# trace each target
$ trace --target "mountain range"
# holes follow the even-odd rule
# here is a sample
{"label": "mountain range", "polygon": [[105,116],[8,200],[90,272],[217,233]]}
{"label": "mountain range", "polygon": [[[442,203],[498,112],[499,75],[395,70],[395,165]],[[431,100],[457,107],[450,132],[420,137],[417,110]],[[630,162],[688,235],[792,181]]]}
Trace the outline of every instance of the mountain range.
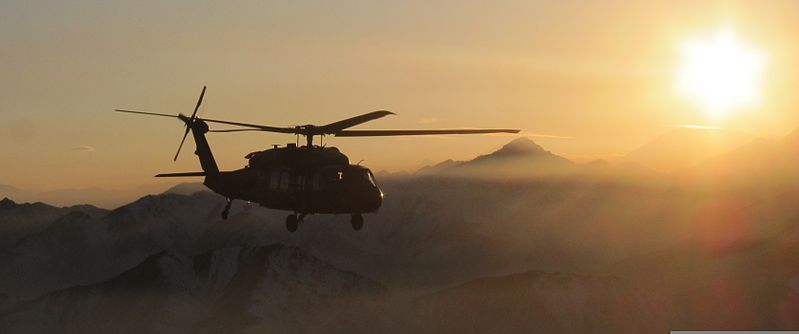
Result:
{"label": "mountain range", "polygon": [[743,132],[716,128],[688,127],[678,127],[668,131],[629,153],[619,161],[624,162],[634,162],[661,172],[673,172],[694,167],[708,160],[725,154],[755,140],[753,136]]}
{"label": "mountain range", "polygon": [[[786,153],[793,147],[788,136],[780,141],[753,142],[751,147],[705,163],[719,167],[724,159],[740,159],[729,168],[745,171],[724,174],[728,181],[714,187],[698,186],[688,180],[702,173],[664,175],[631,165],[576,164],[545,150],[528,139],[515,140],[496,152],[467,162],[456,162],[408,175],[377,179],[387,198],[379,213],[367,216],[364,231],[352,232],[345,216],[310,216],[297,233],[287,233],[282,223],[285,213],[263,209],[254,204],[236,202],[228,220],[220,220],[225,199],[191,183],[163,193],[146,196],[110,211],[87,206],[57,208],[42,203],[22,204],[6,199],[0,202],[0,229],[4,227],[0,252],[0,332],[163,332],[186,331],[215,332],[318,332],[528,332],[575,333],[589,330],[602,333],[660,333],[673,328],[792,329],[799,327],[799,272],[793,264],[799,257],[796,202],[799,196],[790,180],[769,183],[769,167],[788,172],[797,161]],[[514,169],[532,171],[552,165],[568,172],[551,177],[470,177]],[[759,173],[752,173],[746,159],[761,154],[778,165],[758,164]],[[638,183],[616,176],[639,173]]]}
{"label": "mountain range", "polygon": [[152,183],[125,189],[103,188],[94,187],[80,188],[70,188],[50,190],[23,189],[20,187],[4,184],[0,184],[0,198],[10,198],[16,201],[27,202],[42,202],[57,206],[70,206],[82,204],[89,204],[106,209],[112,209],[128,203],[136,198],[146,194],[161,193],[175,185],[168,183]]}
{"label": "mountain range", "polygon": [[356,329],[363,331],[369,328],[369,322],[380,315],[378,306],[385,297],[385,287],[354,273],[339,270],[293,247],[273,245],[247,248],[224,248],[193,256],[161,252],[150,256],[134,267],[106,281],[62,289],[16,305],[6,310],[0,318],[0,327],[6,332],[171,332],[195,332],[210,333],[247,331],[290,332],[341,332]]}

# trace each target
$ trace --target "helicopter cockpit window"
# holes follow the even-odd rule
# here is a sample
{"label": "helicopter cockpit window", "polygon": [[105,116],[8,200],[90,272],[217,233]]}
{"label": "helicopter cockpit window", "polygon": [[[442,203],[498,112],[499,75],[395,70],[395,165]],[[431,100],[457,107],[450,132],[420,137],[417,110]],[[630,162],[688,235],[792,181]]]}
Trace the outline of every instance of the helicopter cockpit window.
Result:
{"label": "helicopter cockpit window", "polygon": [[376,186],[375,180],[373,174],[369,171],[365,171],[365,175],[367,180],[374,186]]}

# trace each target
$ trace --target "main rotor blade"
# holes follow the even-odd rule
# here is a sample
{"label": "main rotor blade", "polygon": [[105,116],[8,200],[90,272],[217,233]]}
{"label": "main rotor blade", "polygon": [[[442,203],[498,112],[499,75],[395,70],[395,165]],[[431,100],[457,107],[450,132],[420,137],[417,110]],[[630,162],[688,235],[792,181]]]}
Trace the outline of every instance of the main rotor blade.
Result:
{"label": "main rotor blade", "polygon": [[186,127],[186,132],[183,133],[183,139],[180,140],[180,146],[178,146],[178,150],[179,151],[175,152],[175,158],[172,159],[172,161],[178,161],[178,156],[180,153],[180,149],[183,148],[183,144],[186,140],[186,136],[190,135],[189,134],[189,129],[190,128]]}
{"label": "main rotor blade", "polygon": [[520,129],[433,129],[431,130],[344,130],[333,133],[337,137],[358,137],[381,136],[403,136],[426,135],[464,134],[477,134],[500,133],[519,133]]}
{"label": "main rotor blade", "polygon": [[195,108],[193,113],[191,117],[191,119],[194,119],[201,104],[203,100],[205,92],[207,87],[205,86],[203,86],[203,88],[201,92],[201,94],[198,100]]}
{"label": "main rotor blade", "polygon": [[176,161],[178,157],[186,138],[190,130],[190,129],[189,125],[187,125],[185,130],[184,135],[181,141],[178,149],[175,156],[174,157],[173,161]]}
{"label": "main rotor blade", "polygon": [[248,128],[246,129],[225,129],[213,130],[209,130],[209,132],[222,133],[237,132],[256,131],[263,132],[263,130],[254,128]]}
{"label": "main rotor blade", "polygon": [[178,173],[163,173],[155,175],[155,177],[182,177],[203,176],[207,176],[207,172],[182,172]]}
{"label": "main rotor blade", "polygon": [[301,133],[299,130],[293,127],[278,127],[262,125],[246,123],[228,121],[218,120],[203,118],[196,118],[208,122],[223,124],[245,127],[252,128],[255,130],[270,132],[285,133],[289,133],[293,134],[297,133]]}
{"label": "main rotor blade", "polygon": [[114,111],[119,112],[128,113],[139,114],[157,116],[170,117],[174,118],[178,118],[178,116],[176,115],[164,114],[160,113],[156,113],[140,111],[131,110],[119,109],[114,109]]}
{"label": "main rotor blade", "polygon": [[312,130],[314,135],[321,134],[332,134],[353,126],[368,122],[380,118],[390,115],[395,115],[395,113],[384,110],[379,110],[350,118],[325,125],[317,127]]}
{"label": "main rotor blade", "polygon": [[[262,125],[229,121],[211,119],[198,117],[196,119],[208,122],[231,125],[251,128],[256,131],[262,131],[294,134],[299,132],[295,127],[279,127]],[[178,115],[174,115],[148,112],[122,109],[115,109],[115,111],[119,112],[154,116],[158,116],[175,118],[179,118]]]}

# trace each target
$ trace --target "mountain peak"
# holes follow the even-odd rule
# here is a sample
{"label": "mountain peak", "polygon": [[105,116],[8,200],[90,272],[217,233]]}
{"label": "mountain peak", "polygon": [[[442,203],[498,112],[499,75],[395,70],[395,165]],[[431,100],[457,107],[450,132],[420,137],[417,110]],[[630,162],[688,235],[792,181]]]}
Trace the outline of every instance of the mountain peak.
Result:
{"label": "mountain peak", "polygon": [[0,208],[15,206],[16,204],[14,201],[6,197],[1,200],[0,201]]}
{"label": "mountain peak", "polygon": [[547,151],[530,139],[525,137],[521,137],[513,140],[495,152],[490,155],[508,157],[512,156],[536,155],[538,154],[547,153]]}
{"label": "mountain peak", "polygon": [[170,194],[191,195],[200,192],[209,191],[207,187],[203,183],[195,182],[189,183],[181,183],[176,185],[164,192],[166,194]]}
{"label": "mountain peak", "polygon": [[489,174],[501,174],[507,176],[515,173],[522,177],[530,176],[531,171],[536,171],[533,173],[544,173],[557,171],[562,172],[564,167],[572,166],[574,163],[567,159],[554,154],[540,146],[530,139],[525,137],[515,139],[505,145],[498,150],[489,154],[479,156],[473,160],[457,165],[461,170],[470,169],[474,172],[474,168],[481,169],[501,168],[499,170],[489,171]]}
{"label": "mountain peak", "polygon": [[799,127],[797,127],[789,133],[782,138],[784,138],[783,140],[789,143],[799,143]]}

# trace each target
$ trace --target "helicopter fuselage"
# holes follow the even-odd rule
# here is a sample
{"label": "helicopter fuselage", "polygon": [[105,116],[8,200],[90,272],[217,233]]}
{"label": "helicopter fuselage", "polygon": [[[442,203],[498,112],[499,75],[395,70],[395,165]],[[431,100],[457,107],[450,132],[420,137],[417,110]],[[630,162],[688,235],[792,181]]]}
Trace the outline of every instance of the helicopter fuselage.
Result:
{"label": "helicopter fuselage", "polygon": [[[193,135],[202,172],[187,172],[159,174],[155,177],[190,177],[205,176],[204,184],[212,190],[226,197],[227,203],[221,214],[223,219],[227,219],[233,200],[237,199],[257,203],[264,207],[281,210],[294,211],[286,217],[286,228],[293,233],[307,214],[350,214],[352,228],[359,231],[363,225],[363,213],[376,212],[382,204],[383,194],[377,186],[370,170],[358,164],[352,165],[347,157],[334,147],[322,147],[313,145],[313,137],[329,135],[351,137],[406,136],[456,134],[519,133],[519,129],[409,129],[387,130],[353,130],[349,128],[395,113],[384,110],[375,111],[320,126],[309,124],[291,127],[280,127],[196,117],[206,91],[204,86],[191,117],[181,114],[175,115],[123,109],[114,109],[119,112],[181,119],[186,128],[174,159],[177,158],[190,131]],[[231,171],[220,171],[205,136],[209,132],[235,132],[239,131],[262,131],[303,136],[307,144],[303,148],[293,144],[248,154],[249,163],[245,168]],[[238,127],[234,129],[210,130],[207,122]]]}
{"label": "helicopter fuselage", "polygon": [[358,165],[351,165],[347,157],[334,147],[298,147],[292,143],[284,147],[278,147],[248,154],[249,164],[244,168],[232,171],[223,171],[206,177],[204,184],[214,191],[228,198],[243,200],[256,203],[268,208],[307,214],[355,214],[377,212],[382,202],[383,194],[375,183],[374,176],[368,168]]}

